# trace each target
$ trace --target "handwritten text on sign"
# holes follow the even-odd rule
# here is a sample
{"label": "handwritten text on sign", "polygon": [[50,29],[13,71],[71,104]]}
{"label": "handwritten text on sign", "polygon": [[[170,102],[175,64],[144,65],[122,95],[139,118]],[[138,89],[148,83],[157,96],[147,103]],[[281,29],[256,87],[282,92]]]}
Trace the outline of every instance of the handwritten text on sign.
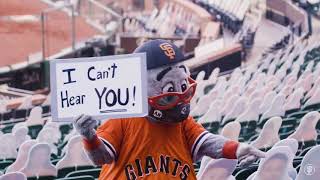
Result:
{"label": "handwritten text on sign", "polygon": [[52,118],[56,121],[70,121],[76,116],[82,114],[86,114],[100,119],[105,118],[113,118],[126,117],[143,116],[147,114],[147,87],[145,54],[132,54],[130,55],[124,55],[103,57],[89,58],[65,59],[54,60],[50,62],[51,89],[52,107]]}

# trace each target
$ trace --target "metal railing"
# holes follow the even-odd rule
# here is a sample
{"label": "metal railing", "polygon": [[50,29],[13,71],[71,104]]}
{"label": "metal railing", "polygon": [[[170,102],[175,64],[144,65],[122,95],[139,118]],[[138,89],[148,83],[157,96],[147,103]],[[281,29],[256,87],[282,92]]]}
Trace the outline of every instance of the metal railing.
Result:
{"label": "metal railing", "polygon": [[59,7],[50,8],[45,10],[41,12],[41,28],[42,46],[42,58],[44,61],[49,53],[47,53],[47,49],[49,51],[46,46],[49,37],[47,34],[48,30],[46,26],[49,20],[48,21],[48,16],[55,11],[63,10],[67,10],[67,12],[71,15],[70,19],[71,33],[70,31],[71,39],[71,46],[73,51],[75,50],[76,38],[75,33],[76,35],[75,22],[75,13],[74,6],[71,4],[66,4],[66,5]]}
{"label": "metal railing", "polygon": [[85,18],[87,22],[102,32],[106,34],[109,34],[113,32],[117,29],[122,29],[118,27],[120,27],[122,23],[122,15],[116,12],[101,2],[96,0],[79,0],[75,7],[76,12],[81,16]]}

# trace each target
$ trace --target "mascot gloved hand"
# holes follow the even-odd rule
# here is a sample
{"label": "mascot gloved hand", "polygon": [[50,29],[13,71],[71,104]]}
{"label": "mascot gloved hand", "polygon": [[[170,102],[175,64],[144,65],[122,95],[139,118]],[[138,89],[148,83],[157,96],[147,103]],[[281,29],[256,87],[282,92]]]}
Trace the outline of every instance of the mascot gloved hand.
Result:
{"label": "mascot gloved hand", "polygon": [[208,132],[189,115],[190,109],[190,101],[194,94],[196,89],[196,82],[190,78],[190,74],[186,66],[182,64],[185,58],[179,49],[172,43],[162,40],[152,40],[145,43],[136,49],[134,53],[146,53],[147,60],[148,84],[148,96],[149,112],[146,117],[113,119],[107,120],[95,132],[94,127],[97,122],[89,116],[80,116],[75,119],[74,124],[75,128],[83,137],[84,147],[88,155],[93,162],[98,165],[103,165],[99,179],[136,179],[140,178],[161,179],[196,179],[193,163],[199,160],[204,156],[208,156],[215,159],[220,158],[239,159],[241,164],[245,165],[254,161],[258,158],[264,157],[264,153],[248,145],[229,140],[219,135],[215,135]]}

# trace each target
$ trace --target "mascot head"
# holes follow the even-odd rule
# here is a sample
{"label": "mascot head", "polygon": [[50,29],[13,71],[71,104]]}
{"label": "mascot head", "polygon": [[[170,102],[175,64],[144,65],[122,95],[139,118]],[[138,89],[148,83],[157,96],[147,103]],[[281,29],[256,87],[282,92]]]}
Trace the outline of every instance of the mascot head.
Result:
{"label": "mascot head", "polygon": [[196,89],[196,82],[190,78],[189,70],[182,63],[185,59],[179,48],[172,43],[164,40],[152,40],[146,42],[137,48],[133,53],[146,53],[147,61],[148,83],[148,94],[149,112],[148,116],[151,120],[168,123],[177,123],[186,119],[190,112],[190,101],[194,94]]}

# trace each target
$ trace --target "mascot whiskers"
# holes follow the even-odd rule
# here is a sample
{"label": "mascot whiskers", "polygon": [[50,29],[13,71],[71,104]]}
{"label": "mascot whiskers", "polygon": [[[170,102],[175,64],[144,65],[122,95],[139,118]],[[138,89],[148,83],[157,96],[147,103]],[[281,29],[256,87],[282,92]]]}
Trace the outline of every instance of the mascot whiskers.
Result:
{"label": "mascot whiskers", "polygon": [[167,180],[174,179],[196,179],[196,175],[193,167],[193,162],[200,160],[204,155],[216,159],[222,158],[233,159],[238,159],[241,165],[249,164],[253,162],[258,158],[264,157],[264,153],[249,145],[229,140],[219,135],[215,135],[207,131],[189,115],[190,109],[190,102],[195,92],[197,84],[191,77],[187,67],[183,65],[184,57],[181,51],[173,44],[164,40],[152,40],[146,42],[136,49],[133,53],[146,53],[147,60],[148,84],[148,98],[149,112],[146,117],[114,119],[107,120],[95,131],[96,120],[86,115],[82,115],[74,119],[74,125],[77,131],[82,135],[84,147],[88,155],[95,165],[102,165],[99,180],[128,179],[128,180],[141,179]]}

